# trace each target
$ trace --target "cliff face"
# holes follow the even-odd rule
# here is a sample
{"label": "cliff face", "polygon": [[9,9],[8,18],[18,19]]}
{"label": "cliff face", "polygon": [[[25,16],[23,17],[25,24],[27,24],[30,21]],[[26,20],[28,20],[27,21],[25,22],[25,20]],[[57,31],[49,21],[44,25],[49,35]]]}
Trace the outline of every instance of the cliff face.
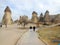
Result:
{"label": "cliff face", "polygon": [[60,14],[57,14],[54,19],[54,23],[60,23]]}

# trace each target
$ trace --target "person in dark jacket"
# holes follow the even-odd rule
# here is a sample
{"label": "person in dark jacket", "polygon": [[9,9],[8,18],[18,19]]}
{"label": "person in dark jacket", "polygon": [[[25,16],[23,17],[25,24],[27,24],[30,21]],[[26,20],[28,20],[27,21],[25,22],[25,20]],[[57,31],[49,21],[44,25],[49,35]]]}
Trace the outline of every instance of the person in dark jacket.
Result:
{"label": "person in dark jacket", "polygon": [[0,27],[2,27],[2,23],[0,23]]}
{"label": "person in dark jacket", "polygon": [[32,29],[32,26],[30,26],[30,29]]}
{"label": "person in dark jacket", "polygon": [[33,30],[34,32],[36,28],[36,27],[34,25]]}
{"label": "person in dark jacket", "polygon": [[28,31],[32,32],[32,26],[30,26],[30,30]]}

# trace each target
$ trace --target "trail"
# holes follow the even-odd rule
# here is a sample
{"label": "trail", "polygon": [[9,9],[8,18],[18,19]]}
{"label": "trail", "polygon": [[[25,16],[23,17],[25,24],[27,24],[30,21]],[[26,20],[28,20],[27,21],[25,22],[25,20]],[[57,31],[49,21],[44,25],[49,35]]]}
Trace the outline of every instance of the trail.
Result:
{"label": "trail", "polygon": [[37,36],[36,32],[32,31],[29,31],[25,33],[17,43],[17,45],[45,45],[42,41],[38,39],[38,34]]}

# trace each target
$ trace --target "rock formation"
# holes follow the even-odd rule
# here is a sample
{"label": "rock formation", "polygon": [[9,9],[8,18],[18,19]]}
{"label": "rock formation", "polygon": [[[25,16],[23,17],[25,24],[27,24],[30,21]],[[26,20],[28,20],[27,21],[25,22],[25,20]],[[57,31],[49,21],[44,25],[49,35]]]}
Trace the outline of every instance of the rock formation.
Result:
{"label": "rock formation", "polygon": [[20,24],[24,23],[28,23],[28,16],[27,16],[23,15],[25,16],[20,16],[19,22]]}
{"label": "rock formation", "polygon": [[32,14],[32,19],[31,19],[33,23],[37,23],[38,21],[38,17],[36,12],[34,10]]}
{"label": "rock formation", "polygon": [[44,20],[43,13],[41,13],[39,18],[39,22],[43,22]]}
{"label": "rock formation", "polygon": [[7,6],[5,10],[4,11],[4,15],[2,21],[3,24],[8,24],[6,25],[11,24],[12,24],[13,21],[11,17],[11,11],[9,7]]}
{"label": "rock formation", "polygon": [[44,23],[49,24],[50,24],[50,17],[48,9],[45,13],[44,18]]}
{"label": "rock formation", "polygon": [[57,14],[54,19],[54,23],[60,23],[60,14]]}

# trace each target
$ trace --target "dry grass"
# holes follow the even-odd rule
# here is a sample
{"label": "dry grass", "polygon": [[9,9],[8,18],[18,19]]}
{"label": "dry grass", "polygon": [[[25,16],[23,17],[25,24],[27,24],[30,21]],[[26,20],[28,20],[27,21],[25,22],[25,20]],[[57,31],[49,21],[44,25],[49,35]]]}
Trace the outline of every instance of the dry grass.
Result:
{"label": "dry grass", "polygon": [[39,35],[39,39],[40,38],[44,40],[50,45],[57,45],[58,43],[57,42],[55,43],[51,41],[54,39],[60,40],[60,26],[56,26],[56,27],[47,28],[43,29],[41,29],[37,31]]}

